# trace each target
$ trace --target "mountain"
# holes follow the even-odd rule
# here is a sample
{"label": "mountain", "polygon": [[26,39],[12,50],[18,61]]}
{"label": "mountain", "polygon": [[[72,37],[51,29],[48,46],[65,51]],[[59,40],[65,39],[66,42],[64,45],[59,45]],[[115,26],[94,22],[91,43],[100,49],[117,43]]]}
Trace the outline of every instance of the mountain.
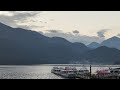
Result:
{"label": "mountain", "polygon": [[82,55],[81,60],[85,60],[92,63],[96,63],[109,64],[114,64],[115,62],[119,62],[120,60],[120,50],[119,50],[115,48],[109,48],[105,46],[102,46],[93,50],[91,50],[83,54],[83,57]]}
{"label": "mountain", "polygon": [[87,47],[94,49],[100,47],[100,44],[95,42],[90,43],[92,44],[87,45]]}
{"label": "mountain", "polygon": [[[67,64],[73,61],[85,62],[86,61],[91,63],[95,63],[112,64],[120,63],[120,50],[116,49],[116,46],[118,49],[120,45],[119,37],[113,37],[107,40],[103,41],[101,45],[103,45],[104,46],[99,46],[99,44],[94,42],[89,45],[88,47],[81,43],[72,43],[63,38],[58,37],[54,37],[50,38],[43,35],[38,32],[27,30],[20,28],[13,28],[4,24],[0,23],[0,64],[3,65],[22,65],[41,64]],[[111,48],[111,47],[115,47],[115,48]]]}
{"label": "mountain", "polygon": [[86,46],[93,49],[100,47],[101,46],[106,46],[110,48],[115,48],[120,50],[120,38],[115,36],[113,37],[103,41],[101,44],[94,42],[93,42],[90,44]]}
{"label": "mountain", "polygon": [[81,43],[72,43],[63,38],[57,37],[50,38],[43,35],[37,32],[29,30],[27,30],[20,28],[13,28],[9,26],[5,25],[1,23],[0,24],[0,63],[1,65],[6,64],[10,65],[10,64],[14,65],[21,64],[47,64],[64,63],[68,63],[73,60],[77,60],[80,58],[80,54],[84,53],[90,50],[88,47]]}
{"label": "mountain", "polygon": [[120,50],[120,38],[116,37],[111,37],[113,38],[110,38],[106,40],[101,43],[101,46],[106,46],[111,48],[115,48]]}

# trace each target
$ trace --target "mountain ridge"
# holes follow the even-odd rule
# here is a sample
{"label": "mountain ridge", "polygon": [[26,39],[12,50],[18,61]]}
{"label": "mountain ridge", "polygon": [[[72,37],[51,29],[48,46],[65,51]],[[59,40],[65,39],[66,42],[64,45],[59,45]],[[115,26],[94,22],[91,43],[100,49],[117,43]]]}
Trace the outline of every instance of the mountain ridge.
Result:
{"label": "mountain ridge", "polygon": [[110,48],[106,46],[103,46],[99,47],[90,51],[89,51],[85,53],[84,54],[81,58],[82,59],[87,60],[91,63],[101,63],[104,64],[102,63],[106,64],[104,63],[109,64],[113,64],[118,61],[120,61],[120,50],[119,50],[115,48]]}
{"label": "mountain ridge", "polygon": [[[0,64],[3,65],[22,65],[41,64],[68,64],[73,61],[83,62],[87,61],[90,63],[101,63],[112,64],[116,62],[120,62],[120,50],[119,50],[115,48],[108,47],[103,45],[94,49],[88,48],[85,44],[77,42],[75,43],[70,42],[67,40],[63,38],[59,37],[51,37],[53,38],[47,37],[37,32],[20,28],[13,28],[9,26],[2,24],[0,24]],[[112,40],[119,41],[119,38],[113,37]],[[109,40],[111,41],[111,37]]]}
{"label": "mountain ridge", "polygon": [[[79,58],[79,54],[80,54],[89,50],[89,48],[84,45],[80,43],[77,45],[74,43],[72,43],[63,38],[58,37],[50,38],[43,35],[37,32],[20,28],[13,28],[3,24],[0,24],[0,42],[2,43],[0,47],[0,64],[38,64],[55,63],[68,63],[72,60]],[[79,46],[80,44],[81,46]],[[82,48],[80,47],[82,46]]]}

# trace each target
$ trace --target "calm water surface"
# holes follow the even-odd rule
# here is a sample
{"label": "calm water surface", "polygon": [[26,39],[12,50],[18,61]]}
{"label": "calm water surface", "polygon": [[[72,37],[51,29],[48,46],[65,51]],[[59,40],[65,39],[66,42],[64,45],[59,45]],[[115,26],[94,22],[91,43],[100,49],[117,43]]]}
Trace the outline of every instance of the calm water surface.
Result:
{"label": "calm water surface", "polygon": [[62,79],[62,78],[55,75],[51,73],[52,66],[45,66],[41,65],[39,66],[0,66],[0,79]]}
{"label": "calm water surface", "polygon": [[[0,79],[64,79],[51,73],[51,69],[52,69],[54,65],[43,65],[29,66],[10,66],[6,65],[8,66],[2,66],[4,65],[1,66],[0,64]],[[94,73],[98,68],[99,67],[92,67],[92,72]],[[82,67],[77,66],[77,70],[78,69]],[[109,68],[107,67],[103,67],[107,69]],[[90,68],[88,67],[87,67],[88,69]]]}

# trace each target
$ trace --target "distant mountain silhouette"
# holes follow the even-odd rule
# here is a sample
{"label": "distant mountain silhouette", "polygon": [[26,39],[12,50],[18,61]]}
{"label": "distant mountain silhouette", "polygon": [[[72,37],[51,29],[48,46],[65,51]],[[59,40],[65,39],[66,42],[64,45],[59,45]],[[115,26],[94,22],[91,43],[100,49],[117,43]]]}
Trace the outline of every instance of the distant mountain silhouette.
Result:
{"label": "distant mountain silhouette", "polygon": [[13,28],[9,26],[5,25],[1,23],[0,24],[0,64],[36,64],[45,64],[64,63],[68,63],[73,60],[79,60],[80,56],[80,54],[84,53],[90,50],[90,49],[83,44],[81,43],[72,43],[63,38],[57,37],[50,38],[43,35],[37,32],[29,30],[27,30],[20,28]]}
{"label": "distant mountain silhouette", "polygon": [[105,46],[101,46],[101,47],[95,49],[87,52],[83,54],[83,57],[82,55],[81,60],[86,60],[92,63],[92,62],[96,63],[109,64],[114,64],[116,62],[120,62],[120,50],[113,48],[109,48]]}
{"label": "distant mountain silhouette", "polygon": [[87,45],[88,47],[94,49],[100,47],[100,44],[96,42],[92,42],[91,44]]}
{"label": "distant mountain silhouette", "polygon": [[101,43],[101,46],[106,46],[112,48],[116,48],[120,50],[120,38],[116,37],[111,37],[113,38],[110,38],[106,40]]}
{"label": "distant mountain silhouette", "polygon": [[[43,35],[38,32],[27,30],[20,28],[13,28],[4,24],[0,23],[0,64],[3,65],[21,65],[40,64],[67,64],[71,62],[72,61],[78,61],[82,62],[87,61],[93,63],[91,62],[100,63],[113,64],[120,63],[120,50],[117,50],[119,49],[120,46],[120,42],[118,37],[113,37],[107,40],[103,41],[101,45],[104,45],[99,47],[98,48],[99,44],[95,43],[93,43],[88,47],[81,43],[72,43],[63,38],[58,37],[54,37],[50,38]],[[115,47],[115,48],[108,48],[110,47]],[[118,49],[116,49],[115,50],[116,46]],[[92,50],[91,48],[92,46]],[[97,49],[94,49],[95,48]]]}
{"label": "distant mountain silhouette", "polygon": [[92,48],[94,49],[99,47],[102,46],[106,46],[110,48],[115,48],[120,50],[120,38],[115,36],[113,37],[108,39],[103,41],[103,42],[99,44],[100,43],[92,42],[91,44],[87,45],[87,47]]}

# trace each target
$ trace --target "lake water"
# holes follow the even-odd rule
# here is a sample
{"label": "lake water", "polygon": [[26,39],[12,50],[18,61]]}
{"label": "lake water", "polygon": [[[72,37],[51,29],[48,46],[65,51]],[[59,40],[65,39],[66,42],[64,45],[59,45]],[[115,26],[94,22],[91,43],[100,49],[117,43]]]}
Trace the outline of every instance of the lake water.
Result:
{"label": "lake water", "polygon": [[[28,66],[20,66],[10,65],[4,66],[6,65],[2,66],[4,65],[1,66],[0,64],[0,79],[64,79],[51,73],[51,68],[52,70],[53,66],[60,66],[64,67],[64,65],[42,65]],[[99,67],[92,67],[92,72],[94,73],[98,68]],[[76,66],[78,69],[82,67],[80,66]],[[103,67],[107,69],[109,67]],[[90,68],[88,67],[87,67],[88,69]]]}

